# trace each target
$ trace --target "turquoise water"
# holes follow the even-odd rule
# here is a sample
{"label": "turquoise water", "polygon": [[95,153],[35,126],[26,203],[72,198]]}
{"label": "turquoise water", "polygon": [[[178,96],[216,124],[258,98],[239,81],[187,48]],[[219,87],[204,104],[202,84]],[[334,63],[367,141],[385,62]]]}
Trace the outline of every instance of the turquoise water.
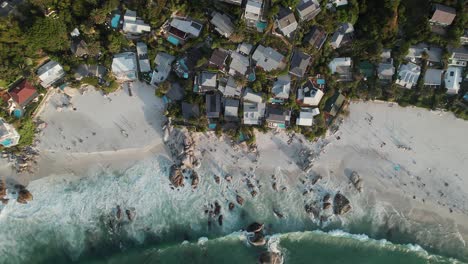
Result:
{"label": "turquoise water", "polygon": [[[299,202],[303,197],[301,192],[289,192],[281,195],[266,191],[260,192],[255,199],[248,199],[248,193],[235,180],[229,185],[224,182],[216,184],[209,173],[200,168],[200,183],[195,191],[189,184],[178,190],[170,187],[168,177],[171,164],[166,158],[157,157],[139,163],[125,172],[97,171],[82,178],[64,175],[46,178],[31,182],[28,187],[35,199],[29,204],[22,205],[12,201],[4,206],[0,205],[0,263],[10,264],[23,263],[226,263],[255,263],[262,252],[269,250],[277,250],[283,254],[286,263],[461,263],[446,257],[437,256],[427,252],[417,245],[406,245],[416,240],[417,229],[409,229],[405,232],[391,231],[377,225],[371,212],[345,224],[341,221],[327,225],[327,233],[315,231],[318,227],[304,212],[303,204]],[[436,227],[424,225],[424,229],[431,230],[431,236],[419,241],[431,245],[430,252],[467,259],[466,247],[455,242],[447,244],[448,238],[444,237],[444,244],[438,246],[439,237]],[[269,247],[252,247],[246,241],[247,233],[240,231],[253,221],[265,222],[265,233],[271,236]],[[220,202],[224,219],[222,227],[215,220],[209,228],[204,210],[214,201]],[[227,210],[227,202],[233,200],[237,192],[247,199],[243,207],[238,206],[232,211]],[[136,212],[131,222],[126,218],[116,221],[116,206]],[[382,240],[374,240],[362,235],[352,235],[350,233],[366,233],[378,238],[389,238],[398,245]],[[272,206],[281,210],[285,217],[279,220],[272,212]],[[347,231],[335,231],[340,228]]]}
{"label": "turquoise water", "polygon": [[307,263],[323,263],[332,264],[349,263],[372,264],[376,263],[385,264],[404,263],[411,264],[462,263],[455,260],[429,254],[417,246],[411,245],[397,245],[384,241],[373,240],[363,236],[356,236],[338,231],[328,233],[318,232],[298,232],[275,235],[271,240],[277,241],[270,248],[254,247],[247,244],[243,234],[236,233],[220,238],[190,243],[186,242],[172,245],[155,246],[137,250],[130,250],[102,260],[87,260],[86,263],[107,263],[111,264],[136,263],[165,263],[169,264],[178,263],[258,263],[258,259],[261,253],[268,251],[276,251],[283,255],[284,263],[298,264]]}

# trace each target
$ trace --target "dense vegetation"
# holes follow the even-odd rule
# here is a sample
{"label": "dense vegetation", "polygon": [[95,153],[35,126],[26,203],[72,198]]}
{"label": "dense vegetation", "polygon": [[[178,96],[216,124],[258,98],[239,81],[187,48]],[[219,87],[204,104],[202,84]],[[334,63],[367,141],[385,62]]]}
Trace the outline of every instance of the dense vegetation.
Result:
{"label": "dense vegetation", "polygon": [[[194,18],[204,23],[205,27],[200,38],[191,40],[181,47],[172,46],[155,32],[143,37],[143,41],[148,42],[150,62],[158,51],[164,51],[174,55],[180,55],[194,46],[201,47],[202,58],[197,62],[197,69],[206,69],[211,50],[220,47],[233,50],[241,41],[271,46],[289,57],[295,47],[313,55],[313,61],[309,75],[320,73],[327,77],[327,86],[322,104],[338,90],[350,98],[392,100],[404,105],[415,105],[432,109],[441,108],[450,110],[460,117],[468,118],[468,108],[461,98],[468,89],[465,84],[458,96],[447,96],[444,89],[428,89],[420,81],[416,89],[408,90],[399,88],[395,85],[382,83],[375,77],[363,78],[356,67],[356,79],[350,83],[337,83],[327,66],[331,59],[338,56],[351,56],[356,66],[361,62],[379,63],[380,54],[384,48],[392,49],[397,69],[405,56],[410,46],[420,42],[426,42],[445,47],[449,45],[457,46],[464,29],[468,27],[468,14],[467,7],[463,0],[438,0],[430,2],[426,0],[349,0],[348,6],[330,10],[325,7],[326,1],[321,1],[322,11],[314,20],[301,24],[292,38],[288,40],[269,34],[280,8],[294,8],[299,0],[272,0],[266,14],[269,24],[264,34],[248,29],[240,18],[243,10],[239,7],[212,0],[197,0],[197,5],[188,0],[43,0],[27,0],[17,8],[16,15],[0,18],[0,87],[5,87],[20,77],[25,77],[35,82],[35,70],[46,60],[51,58],[61,62],[71,81],[72,69],[82,63],[101,64],[109,68],[114,54],[133,47],[134,43],[118,32],[109,27],[110,14],[118,10],[132,9],[156,30],[174,13]],[[334,51],[328,44],[318,51],[305,44],[303,39],[313,25],[319,25],[330,35],[344,22],[354,23],[355,33],[352,43]],[[455,7],[457,11],[457,17],[444,37],[431,33],[428,22],[432,2],[438,2]],[[230,39],[226,39],[213,32],[212,26],[208,23],[210,14],[213,9],[227,13],[235,19],[236,31]],[[257,71],[257,80],[249,84],[255,91],[264,92],[266,100],[271,94],[271,87],[276,76],[288,71],[268,73]],[[70,51],[70,32],[77,27],[88,45],[89,57],[77,58]],[[327,125],[323,116],[319,116],[313,129],[293,127],[292,129],[303,132],[311,139],[324,133]],[[179,80],[187,92],[187,101],[199,104],[201,113],[204,107],[203,98],[192,93],[192,82]],[[118,87],[110,77],[106,77],[107,86],[101,88],[108,93]],[[296,111],[300,109],[295,101],[294,89],[286,105]],[[193,121],[195,128],[206,129],[206,117]],[[180,116],[180,106],[168,108],[173,116]],[[85,78],[82,83],[98,84],[96,78]],[[232,132],[237,135],[243,129],[247,134],[251,128],[242,128]],[[169,88],[164,86],[158,92],[161,96]],[[305,81],[293,79],[295,87]],[[29,123],[24,123],[21,128],[30,129]],[[247,84],[247,80],[238,79],[242,83]]]}

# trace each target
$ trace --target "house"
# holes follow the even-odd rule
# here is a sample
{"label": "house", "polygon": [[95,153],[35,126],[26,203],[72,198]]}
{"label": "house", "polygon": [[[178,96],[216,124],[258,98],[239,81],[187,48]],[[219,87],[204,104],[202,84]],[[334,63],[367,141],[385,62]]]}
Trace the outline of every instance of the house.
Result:
{"label": "house", "polygon": [[209,118],[218,118],[220,117],[221,107],[221,97],[219,93],[215,93],[213,94],[206,94],[205,99],[206,113],[206,117]]}
{"label": "house", "polygon": [[450,94],[458,94],[463,78],[462,79],[463,68],[460,67],[450,66],[447,70],[445,74],[444,82],[445,84],[445,88],[447,88],[447,93]]}
{"label": "house", "polygon": [[309,21],[313,19],[318,15],[321,10],[320,5],[314,0],[301,0],[299,4],[297,5],[296,9],[298,14],[301,21]]}
{"label": "house", "polygon": [[395,73],[395,68],[393,64],[393,59],[391,56],[391,50],[384,50],[381,55],[381,61],[378,66],[377,72],[378,74],[378,78],[383,81],[386,81],[391,82]]}
{"label": "house", "polygon": [[248,0],[245,7],[244,18],[248,27],[255,27],[259,26],[257,24],[263,20],[262,15],[263,17],[263,9],[264,1],[262,0]]}
{"label": "house", "polygon": [[287,37],[291,37],[291,34],[297,29],[298,25],[298,24],[295,17],[293,12],[285,8],[282,8],[279,13],[278,17],[276,20],[276,25],[282,34]]}
{"label": "house", "polygon": [[265,118],[267,123],[268,128],[277,128],[284,129],[289,126],[290,122],[291,115],[291,111],[290,110],[286,110],[269,106],[267,109]]}
{"label": "house", "polygon": [[235,29],[234,25],[231,21],[231,20],[227,15],[214,11],[212,15],[212,19],[209,21],[215,26],[215,30],[221,35],[227,38],[228,38],[234,33]]}
{"label": "house", "polygon": [[138,58],[139,69],[141,73],[144,73],[152,71],[151,70],[150,64],[148,56],[148,48],[146,44],[142,42],[138,42],[136,46]]}
{"label": "house", "polygon": [[216,67],[217,69],[224,70],[227,58],[228,58],[229,54],[227,51],[221,49],[217,49],[213,51],[212,55],[209,60],[209,65],[213,67]]}
{"label": "house", "polygon": [[279,76],[278,76],[273,86],[272,91],[273,94],[275,99],[280,99],[285,100],[289,98],[290,91],[291,89],[291,77],[287,74]]}
{"label": "house", "polygon": [[468,28],[464,30],[464,34],[460,37],[460,41],[461,45],[467,45],[468,43]]}
{"label": "house", "polygon": [[443,70],[437,69],[433,69],[429,68],[431,69],[427,69],[424,76],[424,85],[429,87],[436,88],[440,87],[442,82],[442,80]]}
{"label": "house", "polygon": [[114,57],[111,68],[112,68],[112,72],[116,78],[120,81],[133,81],[138,79],[137,62],[135,53],[131,52],[126,52],[124,53],[116,54]]}
{"label": "house", "polygon": [[242,3],[242,0],[220,0],[218,1],[225,2],[231,4],[238,5],[239,7]]}
{"label": "house", "polygon": [[159,52],[156,56],[154,61],[154,65],[155,67],[153,71],[152,78],[150,83],[153,85],[156,85],[165,81],[168,77],[171,71],[171,66],[175,59],[175,57],[167,53],[161,52]]}
{"label": "house", "polygon": [[184,102],[182,104],[182,113],[183,117],[185,120],[189,120],[193,118],[197,118],[200,116],[199,107],[197,104],[193,104]]}
{"label": "house", "polygon": [[215,91],[217,88],[217,75],[216,73],[204,71],[199,74],[198,75],[195,79],[194,92],[203,93],[210,91]]}
{"label": "house", "polygon": [[416,85],[419,78],[421,72],[421,68],[417,65],[413,63],[409,62],[405,64],[401,64],[398,71],[398,77],[395,83],[405,88],[411,89],[412,88]]}
{"label": "house", "polygon": [[348,81],[352,81],[353,76],[352,73],[352,61],[350,57],[339,57],[341,58],[336,58],[331,61],[328,66],[332,73],[333,74],[337,74],[338,76],[338,81],[344,82]]}
{"label": "house", "polygon": [[440,63],[442,58],[443,50],[440,48],[432,46],[430,46],[424,43],[420,43],[418,44],[410,47],[408,51],[408,53],[405,59],[409,60],[414,63],[418,63],[421,59],[426,58],[428,62],[435,63]]}
{"label": "house", "polygon": [[298,103],[302,105],[313,106],[318,106],[321,100],[324,95],[323,91],[318,88],[316,82],[318,82],[314,79],[309,79],[306,83],[297,90],[297,99]]}
{"label": "house", "polygon": [[446,27],[447,26],[451,25],[454,20],[456,16],[456,11],[454,8],[446,6],[439,4],[435,4],[433,8],[434,12],[431,19],[428,21],[432,24]]}
{"label": "house", "polygon": [[37,89],[29,82],[27,80],[23,80],[17,85],[9,90],[8,92],[11,97],[15,103],[18,107],[23,108],[36,98],[38,97]]}
{"label": "house", "polygon": [[95,65],[81,64],[75,69],[75,73],[74,75],[75,79],[79,81],[86,77],[95,77],[101,79],[105,77],[107,69],[103,66],[99,65]]}
{"label": "house", "polygon": [[84,40],[80,40],[76,39],[77,40],[73,40],[71,46],[71,52],[77,57],[83,57],[87,55],[88,55],[88,46]]}
{"label": "house", "polygon": [[184,98],[185,94],[185,91],[183,87],[178,83],[171,83],[171,87],[170,88],[165,95],[169,100],[174,101],[180,101]]}
{"label": "house", "polygon": [[311,61],[311,56],[302,52],[299,50],[295,50],[291,59],[290,69],[289,72],[290,74],[300,78],[303,78],[304,76],[307,72],[308,67]]}
{"label": "house", "polygon": [[296,124],[299,126],[312,126],[313,124],[313,117],[320,114],[320,112],[318,108],[301,108],[300,115],[299,113],[299,118],[296,119]]}
{"label": "house", "polygon": [[245,76],[247,73],[249,69],[250,65],[250,60],[248,57],[241,54],[237,52],[232,52],[231,55],[231,62],[229,68],[229,74],[234,76],[237,75]]}
{"label": "house", "polygon": [[141,34],[146,32],[150,32],[151,30],[150,26],[143,21],[144,20],[137,19],[136,12],[128,9],[127,10],[124,16],[123,29],[124,33],[135,34]]}
{"label": "house", "polygon": [[253,49],[253,46],[254,45],[243,42],[244,43],[240,43],[237,48],[237,52],[247,56],[251,56],[250,55]]}
{"label": "house", "polygon": [[327,37],[327,35],[326,31],[321,28],[317,26],[313,26],[310,31],[306,36],[304,39],[306,43],[307,43],[313,47],[319,51],[325,42]]}
{"label": "house", "polygon": [[235,99],[226,99],[224,102],[224,119],[227,121],[237,121],[238,119],[239,104],[239,100]]}
{"label": "house", "polygon": [[199,59],[200,60],[203,56],[199,48],[191,48],[186,52],[184,56],[180,57],[174,64],[173,69],[177,76],[181,78],[188,79],[196,65]]}
{"label": "house", "polygon": [[284,61],[284,56],[275,50],[270,47],[264,47],[263,45],[259,45],[256,49],[252,56],[252,58],[256,63],[257,66],[262,68],[267,72],[278,69],[283,69],[286,65]]}
{"label": "house", "polygon": [[327,7],[329,9],[337,7],[341,7],[347,5],[348,5],[348,0],[328,0]]}
{"label": "house", "polygon": [[202,24],[188,18],[175,18],[169,23],[168,30],[166,30],[167,35],[167,40],[171,43],[175,45],[184,44],[187,39],[191,38],[195,38],[199,37],[203,28]]}
{"label": "house", "polygon": [[220,83],[218,87],[218,90],[222,93],[224,97],[240,97],[242,93],[242,86],[237,84],[234,78],[235,77],[229,76],[226,83]]}
{"label": "house", "polygon": [[50,61],[40,67],[37,71],[37,74],[41,82],[41,86],[45,87],[43,88],[48,88],[61,79],[65,76],[65,72],[61,65],[58,62],[54,61]]}
{"label": "house", "polygon": [[257,103],[262,103],[263,101],[263,99],[262,94],[253,92],[250,88],[246,88],[243,95],[243,100],[248,102]]}
{"label": "house", "polygon": [[4,118],[0,118],[0,145],[1,145],[6,148],[14,146],[18,144],[20,139],[20,135],[19,134],[13,126],[7,123],[2,119]]}
{"label": "house", "polygon": [[335,49],[339,48],[342,45],[346,43],[350,42],[352,34],[354,33],[354,28],[352,24],[350,23],[344,23],[340,25],[338,29],[333,35],[330,42],[331,47]]}
{"label": "house", "polygon": [[260,103],[248,102],[244,100],[243,105],[243,116],[242,123],[245,125],[261,125],[263,121],[263,119],[265,115],[265,110],[266,106],[265,103]]}
{"label": "house", "polygon": [[468,48],[463,46],[462,47],[456,48],[449,48],[449,53],[450,51],[451,55],[448,61],[450,66],[458,66],[465,67],[467,66],[468,58]]}
{"label": "house", "polygon": [[345,98],[341,93],[337,92],[330,98],[327,101],[324,108],[324,112],[329,116],[335,117],[338,114],[342,107],[345,101]]}

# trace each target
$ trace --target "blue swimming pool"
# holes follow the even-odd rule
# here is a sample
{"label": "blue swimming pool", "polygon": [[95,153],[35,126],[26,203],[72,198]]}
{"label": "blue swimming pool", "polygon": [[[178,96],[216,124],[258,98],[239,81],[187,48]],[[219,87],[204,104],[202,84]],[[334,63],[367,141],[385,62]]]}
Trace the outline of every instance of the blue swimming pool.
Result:
{"label": "blue swimming pool", "polygon": [[121,18],[120,14],[115,14],[111,21],[111,24],[112,28],[118,28],[120,20],[120,16]]}
{"label": "blue swimming pool", "polygon": [[17,118],[21,118],[23,113],[22,114],[22,110],[20,109],[16,109],[13,111],[13,115]]}

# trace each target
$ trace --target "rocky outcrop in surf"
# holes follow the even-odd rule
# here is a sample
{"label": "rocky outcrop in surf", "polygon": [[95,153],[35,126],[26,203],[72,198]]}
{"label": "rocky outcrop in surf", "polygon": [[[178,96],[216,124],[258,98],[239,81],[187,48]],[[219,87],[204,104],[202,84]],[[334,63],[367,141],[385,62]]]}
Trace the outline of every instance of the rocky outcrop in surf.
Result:
{"label": "rocky outcrop in surf", "polygon": [[350,200],[340,193],[337,193],[334,198],[334,202],[333,200],[334,206],[334,213],[337,215],[343,215],[350,211],[351,209]]}
{"label": "rocky outcrop in surf", "polygon": [[25,186],[21,185],[16,185],[15,188],[17,189],[18,193],[17,202],[24,204],[28,203],[28,202],[33,200],[33,197],[31,193],[27,190]]}
{"label": "rocky outcrop in surf", "polygon": [[274,252],[264,252],[260,255],[259,259],[259,263],[262,264],[279,264],[283,263],[282,257],[280,253]]}
{"label": "rocky outcrop in surf", "polygon": [[171,168],[169,179],[173,186],[178,187],[183,187],[184,185],[184,178],[181,171],[180,172],[180,168],[175,165],[174,164]]}
{"label": "rocky outcrop in surf", "polygon": [[248,239],[249,243],[255,246],[263,246],[266,244],[266,240],[264,235],[263,230],[264,225],[256,222],[254,222],[247,227],[247,232],[252,233],[254,234],[248,237]]}

